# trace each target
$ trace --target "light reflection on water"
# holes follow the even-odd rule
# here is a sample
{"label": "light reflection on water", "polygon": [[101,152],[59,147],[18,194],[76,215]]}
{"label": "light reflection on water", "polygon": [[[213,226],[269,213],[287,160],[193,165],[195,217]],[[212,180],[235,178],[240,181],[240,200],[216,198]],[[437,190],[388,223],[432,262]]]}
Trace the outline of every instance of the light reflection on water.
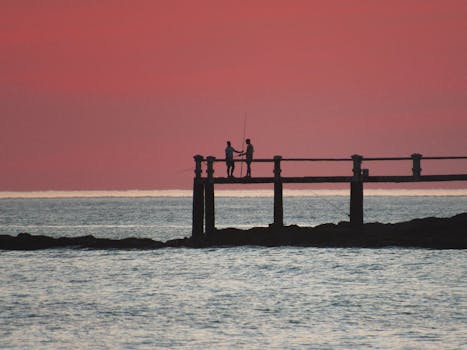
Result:
{"label": "light reflection on water", "polygon": [[[467,322],[467,252],[460,250],[386,249],[340,249],[239,247],[219,249],[166,249],[150,251],[124,250],[82,250],[62,249],[27,252],[0,252],[0,348],[13,349],[223,349],[356,349],[367,348],[390,349],[424,349],[467,348],[465,329]],[[132,236],[164,240],[189,236],[191,229],[191,198],[102,198],[1,199],[0,234],[15,234],[23,231],[54,236],[73,236],[93,234],[97,237],[122,238]],[[365,197],[365,217],[367,221],[393,222],[428,216],[449,216],[466,211],[466,197],[419,197]],[[318,197],[284,197],[284,217],[288,224],[312,225],[347,220],[348,197],[330,195],[324,200]],[[235,198],[219,197],[216,202],[217,226],[245,227],[268,225],[272,220],[272,198]]]}
{"label": "light reflection on water", "polygon": [[[7,198],[0,199],[0,207],[2,211],[0,218],[0,234],[17,234],[21,232],[54,236],[76,236],[91,235],[104,238],[146,237],[164,241],[175,238],[182,238],[191,234],[191,223],[192,205],[191,198],[183,197],[147,197],[141,198]],[[379,221],[385,223],[403,221],[421,217],[435,216],[446,217],[467,211],[467,196],[432,197],[416,196],[389,197],[381,196],[370,196],[365,199],[364,217],[367,222]],[[325,223],[336,223],[349,220],[349,198],[344,196],[302,197],[284,197],[284,220],[286,224],[295,224],[303,226],[313,226]],[[255,226],[266,226],[273,222],[273,197],[250,197],[244,198],[218,197],[216,201],[216,226],[220,228],[227,227],[249,228]]]}
{"label": "light reflection on water", "polygon": [[440,251],[405,249],[339,249],[242,247],[218,249],[167,249],[151,251],[135,251],[49,250],[34,252],[3,252],[0,256],[1,269],[2,292],[0,296],[1,316],[0,338],[13,349],[28,348],[42,349],[73,348],[126,348],[130,349],[163,348],[208,349],[231,348],[254,349],[262,348],[277,349],[347,349],[351,348],[418,349],[461,348],[467,346],[465,330],[467,303],[466,289],[467,271],[467,254],[463,251]]}

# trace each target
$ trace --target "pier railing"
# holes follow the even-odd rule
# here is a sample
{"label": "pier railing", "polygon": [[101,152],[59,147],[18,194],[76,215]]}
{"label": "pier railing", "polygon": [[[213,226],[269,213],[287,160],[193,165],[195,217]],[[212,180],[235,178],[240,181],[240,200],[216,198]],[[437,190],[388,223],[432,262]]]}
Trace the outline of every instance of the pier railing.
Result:
{"label": "pier railing", "polygon": [[[204,231],[208,235],[215,231],[215,199],[214,184],[259,184],[270,183],[274,184],[274,220],[272,226],[283,226],[283,184],[292,183],[350,183],[350,223],[356,225],[363,224],[363,186],[364,182],[373,183],[397,183],[422,182],[467,181],[467,171],[462,174],[454,174],[422,175],[422,160],[467,160],[467,156],[457,156],[425,157],[415,152],[409,157],[365,157],[355,154],[348,158],[284,158],[278,155],[268,159],[253,159],[254,163],[273,163],[272,176],[268,177],[215,177],[214,163],[219,162],[225,162],[225,159],[218,159],[212,156],[204,157],[200,155],[194,156],[195,164],[195,173],[193,189],[193,224],[192,233],[194,237],[203,235]],[[352,162],[352,175],[344,176],[292,176],[286,177],[282,175],[282,162]],[[362,163],[375,161],[412,161],[411,175],[395,175],[371,176],[368,168],[362,168]],[[203,178],[203,164],[206,164],[205,175]],[[240,163],[245,160],[233,160]]]}

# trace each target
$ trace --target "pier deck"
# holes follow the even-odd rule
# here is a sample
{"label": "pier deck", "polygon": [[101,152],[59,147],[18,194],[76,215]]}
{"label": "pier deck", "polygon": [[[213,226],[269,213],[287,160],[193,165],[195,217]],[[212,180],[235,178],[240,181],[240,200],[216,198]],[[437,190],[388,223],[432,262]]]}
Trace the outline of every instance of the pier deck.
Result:
{"label": "pier deck", "polygon": [[[467,174],[454,174],[452,175],[426,175],[415,178],[412,176],[367,176],[363,178],[363,182],[376,183],[399,183],[422,182],[433,182],[456,181],[467,181]],[[352,181],[353,176],[306,176],[302,177],[281,177],[282,183],[348,183]],[[261,184],[274,183],[274,177],[253,177],[249,178],[243,177],[236,177],[232,178],[224,177],[214,177],[213,180],[215,184]]]}

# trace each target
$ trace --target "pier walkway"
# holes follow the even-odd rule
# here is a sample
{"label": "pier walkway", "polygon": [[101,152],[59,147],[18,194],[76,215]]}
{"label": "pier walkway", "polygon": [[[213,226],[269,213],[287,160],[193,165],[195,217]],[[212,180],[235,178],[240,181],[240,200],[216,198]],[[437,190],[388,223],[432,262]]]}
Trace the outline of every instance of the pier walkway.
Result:
{"label": "pier walkway", "polygon": [[[420,154],[416,153],[408,157],[370,157],[366,158],[360,155],[353,155],[349,158],[284,158],[275,155],[272,159],[254,159],[254,163],[273,163],[272,177],[214,177],[214,162],[225,162],[225,159],[217,159],[212,156],[204,157],[200,155],[195,155],[195,174],[193,188],[193,204],[192,237],[196,237],[215,232],[215,184],[266,184],[270,183],[274,185],[274,206],[273,221],[272,226],[283,226],[283,184],[296,183],[308,184],[313,183],[350,183],[350,223],[354,225],[363,225],[363,183],[401,183],[457,181],[467,181],[467,173],[457,174],[422,175],[421,160],[467,160],[467,156],[425,157]],[[282,170],[281,166],[285,162],[352,162],[352,175],[346,176],[319,176],[287,177],[281,176]],[[411,175],[405,175],[371,176],[368,169],[362,168],[362,163],[376,161],[411,161],[412,166]],[[203,164],[205,164],[205,175],[203,178]],[[234,160],[238,163],[243,160]]]}

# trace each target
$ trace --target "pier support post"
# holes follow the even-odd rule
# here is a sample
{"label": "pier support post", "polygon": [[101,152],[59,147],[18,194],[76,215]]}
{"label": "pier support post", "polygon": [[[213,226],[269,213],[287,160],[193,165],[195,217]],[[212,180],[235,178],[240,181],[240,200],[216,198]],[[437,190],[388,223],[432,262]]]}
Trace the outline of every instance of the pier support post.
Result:
{"label": "pier support post", "polygon": [[422,155],[417,153],[415,153],[411,155],[411,156],[413,163],[412,171],[414,179],[419,179],[421,175],[421,163]]}
{"label": "pier support post", "polygon": [[281,156],[274,156],[274,221],[273,226],[283,226],[283,185],[281,177],[281,167],[280,163],[282,158]]}
{"label": "pier support post", "polygon": [[193,187],[193,200],[192,223],[192,238],[197,239],[202,237],[204,229],[204,186],[202,176],[202,168],[201,164],[203,160],[203,156],[199,155],[194,155],[195,163],[195,175]]}
{"label": "pier support post", "polygon": [[363,157],[359,155],[352,155],[353,163],[353,177],[351,181],[350,202],[350,220],[351,224],[358,225],[363,225],[363,180],[361,172],[361,164]]}
{"label": "pier support post", "polygon": [[216,157],[209,156],[205,159],[207,159],[207,180],[205,186],[205,212],[206,228],[206,232],[207,236],[211,235],[215,229],[215,206],[214,183],[214,169],[213,164]]}

